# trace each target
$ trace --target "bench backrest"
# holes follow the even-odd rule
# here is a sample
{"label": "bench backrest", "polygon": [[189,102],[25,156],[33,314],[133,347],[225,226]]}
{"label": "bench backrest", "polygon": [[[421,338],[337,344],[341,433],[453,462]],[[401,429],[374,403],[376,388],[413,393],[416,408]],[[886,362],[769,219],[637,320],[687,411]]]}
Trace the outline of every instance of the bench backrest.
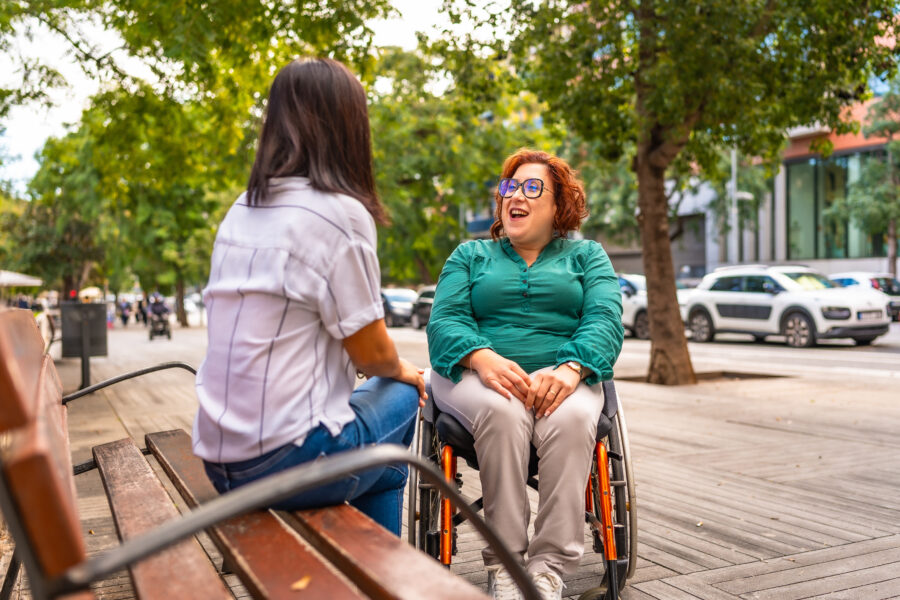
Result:
{"label": "bench backrest", "polygon": [[28,539],[15,539],[17,549],[26,554],[22,557],[27,567],[34,560],[44,576],[53,577],[85,559],[86,553],[77,511],[67,430],[66,409],[61,403],[62,388],[52,359],[43,353],[44,344],[31,312],[25,310],[13,309],[0,312],[0,439],[0,465],[5,484],[1,487],[10,495],[2,505],[14,507],[14,514],[5,515],[12,533],[23,532]]}

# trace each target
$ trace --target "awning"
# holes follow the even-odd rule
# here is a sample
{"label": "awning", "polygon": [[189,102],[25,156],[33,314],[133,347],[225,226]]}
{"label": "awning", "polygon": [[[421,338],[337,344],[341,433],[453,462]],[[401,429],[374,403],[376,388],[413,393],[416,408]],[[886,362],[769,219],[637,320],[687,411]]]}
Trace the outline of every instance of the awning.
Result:
{"label": "awning", "polygon": [[0,270],[0,287],[40,287],[43,283],[42,279],[20,273],[4,270]]}

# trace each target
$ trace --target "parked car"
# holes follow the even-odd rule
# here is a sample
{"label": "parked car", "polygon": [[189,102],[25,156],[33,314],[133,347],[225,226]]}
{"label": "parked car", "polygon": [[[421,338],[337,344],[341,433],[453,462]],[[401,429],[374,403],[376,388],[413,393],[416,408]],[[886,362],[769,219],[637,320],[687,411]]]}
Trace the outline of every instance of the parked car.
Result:
{"label": "parked car", "polygon": [[411,315],[413,302],[416,298],[417,294],[415,290],[404,288],[382,288],[381,292],[384,309],[386,326],[391,327],[401,326],[409,323]]}
{"label": "parked car", "polygon": [[814,346],[819,339],[851,338],[859,345],[866,345],[888,331],[890,320],[884,295],[873,290],[841,288],[817,271],[803,266],[742,265],[717,269],[704,277],[700,285],[687,296],[682,313],[695,341],[709,342],[720,332],[750,333],[759,342],[769,335],[785,335],[787,345],[794,347]]}
{"label": "parked car", "polygon": [[636,274],[629,274],[619,273],[618,278],[622,299],[623,310],[622,317],[623,326],[637,339],[649,339],[649,323],[647,311],[647,303],[646,280],[645,276]]}
{"label": "parked car", "polygon": [[420,329],[426,326],[430,318],[431,310],[435,293],[436,286],[430,285],[424,287],[420,290],[416,299],[413,304],[410,322],[412,328]]}
{"label": "parked car", "polygon": [[[646,280],[645,275],[620,273],[618,275],[620,289],[622,296],[623,311],[622,318],[623,326],[637,339],[650,339],[647,303]],[[680,307],[682,305],[685,297],[693,288],[682,288],[676,280],[676,293]]]}
{"label": "parked car", "polygon": [[889,303],[892,319],[900,322],[900,281],[887,273],[857,272],[848,272],[829,275],[829,278],[844,287],[858,287],[877,290],[889,296]]}

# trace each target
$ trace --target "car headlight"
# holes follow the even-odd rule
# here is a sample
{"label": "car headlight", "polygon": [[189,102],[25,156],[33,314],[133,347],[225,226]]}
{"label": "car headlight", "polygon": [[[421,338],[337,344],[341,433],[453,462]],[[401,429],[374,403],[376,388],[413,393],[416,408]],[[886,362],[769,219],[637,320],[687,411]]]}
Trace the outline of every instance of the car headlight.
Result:
{"label": "car headlight", "polygon": [[851,312],[849,308],[843,307],[823,307],[821,310],[823,317],[830,320],[845,320],[850,318]]}

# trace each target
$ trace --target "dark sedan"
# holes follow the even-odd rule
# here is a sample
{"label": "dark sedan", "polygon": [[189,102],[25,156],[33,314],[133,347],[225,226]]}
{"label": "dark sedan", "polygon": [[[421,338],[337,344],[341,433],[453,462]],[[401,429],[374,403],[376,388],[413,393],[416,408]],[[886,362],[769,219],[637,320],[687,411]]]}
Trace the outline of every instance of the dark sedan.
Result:
{"label": "dark sedan", "polygon": [[435,291],[435,285],[430,285],[422,288],[413,304],[410,324],[413,328],[420,329],[426,326],[430,317]]}

